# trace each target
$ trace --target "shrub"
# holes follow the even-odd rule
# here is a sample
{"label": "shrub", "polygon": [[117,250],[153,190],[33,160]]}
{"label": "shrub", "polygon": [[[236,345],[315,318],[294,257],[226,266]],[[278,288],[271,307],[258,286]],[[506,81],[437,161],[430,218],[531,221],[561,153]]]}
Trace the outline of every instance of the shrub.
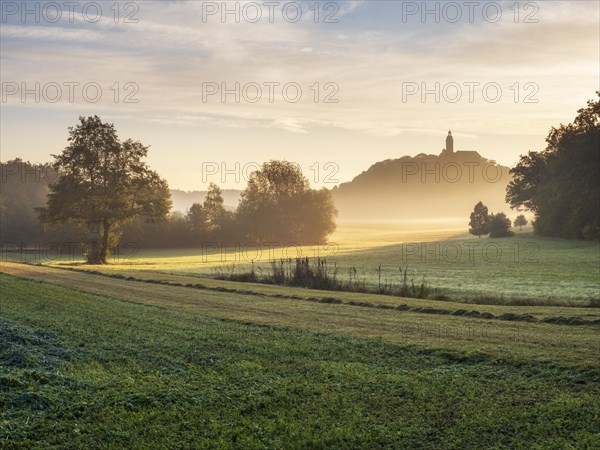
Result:
{"label": "shrub", "polygon": [[491,238],[504,237],[514,236],[514,232],[510,231],[511,226],[511,222],[509,218],[503,213],[499,213],[490,215],[488,228]]}

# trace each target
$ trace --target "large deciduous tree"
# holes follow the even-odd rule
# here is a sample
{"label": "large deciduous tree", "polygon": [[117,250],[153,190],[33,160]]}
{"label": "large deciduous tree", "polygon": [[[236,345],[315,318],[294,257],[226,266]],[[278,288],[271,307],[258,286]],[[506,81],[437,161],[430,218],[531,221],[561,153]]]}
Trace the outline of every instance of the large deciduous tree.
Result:
{"label": "large deciduous tree", "polygon": [[285,161],[271,161],[262,165],[260,169],[252,173],[247,187],[241,196],[241,200],[237,210],[238,221],[245,229],[249,238],[261,242],[270,242],[278,244],[311,244],[324,242],[327,236],[335,230],[335,218],[337,214],[330,192],[326,189],[318,190],[311,189],[309,183],[296,165]]}
{"label": "large deciduous tree", "polygon": [[77,222],[83,223],[88,226],[87,261],[92,264],[106,264],[110,246],[117,244],[119,227],[139,216],[150,222],[161,222],[166,220],[171,206],[170,194],[167,183],[156,172],[151,170],[143,160],[147,156],[148,148],[139,142],[130,139],[120,142],[113,124],[105,123],[97,116],[80,117],[78,125],[69,128],[69,144],[60,155],[52,155],[55,159],[53,166],[61,175],[55,184],[51,184],[46,207],[40,209],[40,219],[46,223]]}
{"label": "large deciduous tree", "polygon": [[523,207],[535,213],[534,231],[542,235],[571,238],[600,239],[600,100],[590,100],[586,108],[580,109],[573,123],[551,129],[546,139],[547,147],[543,152],[531,152],[521,157],[520,162],[510,171],[514,178],[507,187],[506,200],[514,209]]}

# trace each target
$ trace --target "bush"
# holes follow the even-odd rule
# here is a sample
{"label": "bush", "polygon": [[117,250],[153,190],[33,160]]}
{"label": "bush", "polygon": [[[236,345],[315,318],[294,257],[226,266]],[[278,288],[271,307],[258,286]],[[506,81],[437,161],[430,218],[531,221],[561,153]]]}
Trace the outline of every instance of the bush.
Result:
{"label": "bush", "polygon": [[511,226],[511,222],[509,218],[503,213],[496,214],[492,214],[489,219],[489,223],[488,227],[491,238],[504,237],[514,236],[514,232],[510,231]]}

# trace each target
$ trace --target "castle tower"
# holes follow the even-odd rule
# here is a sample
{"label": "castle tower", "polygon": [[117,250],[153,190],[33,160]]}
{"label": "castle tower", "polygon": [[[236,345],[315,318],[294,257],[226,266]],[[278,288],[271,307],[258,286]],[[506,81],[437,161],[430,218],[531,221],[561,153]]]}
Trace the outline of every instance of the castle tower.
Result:
{"label": "castle tower", "polygon": [[454,149],[453,147],[454,143],[451,131],[449,131],[447,136],[446,139],[446,145],[445,152],[449,154],[453,154],[454,153]]}

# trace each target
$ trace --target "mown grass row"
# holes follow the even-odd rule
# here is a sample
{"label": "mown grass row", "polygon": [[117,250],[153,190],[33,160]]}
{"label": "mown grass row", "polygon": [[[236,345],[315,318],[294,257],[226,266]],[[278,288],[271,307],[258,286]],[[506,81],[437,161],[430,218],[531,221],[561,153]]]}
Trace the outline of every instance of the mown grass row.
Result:
{"label": "mown grass row", "polygon": [[[333,332],[340,335],[382,339],[394,343],[408,343],[462,351],[482,353],[491,358],[507,358],[529,364],[533,362],[551,364],[566,368],[575,367],[587,370],[596,368],[598,347],[597,328],[589,326],[558,326],[554,324],[491,320],[461,316],[404,311],[377,307],[382,305],[397,307],[400,302],[395,297],[339,292],[334,295],[342,304],[321,303],[329,292],[271,285],[239,283],[204,278],[202,282],[208,289],[185,286],[197,284],[198,278],[178,275],[157,274],[145,279],[153,282],[139,282],[69,270],[59,270],[46,267],[20,264],[2,265],[2,271],[28,279],[52,283],[79,291],[92,293],[134,303],[200,314],[221,319],[237,320],[258,325],[292,326],[316,332]],[[566,309],[550,307],[536,307],[528,311],[540,319],[574,311],[589,320],[598,320],[598,315],[588,308]],[[405,298],[402,302],[412,308],[439,308],[440,302]],[[500,315],[517,311],[522,308],[500,306],[484,306],[480,311]],[[347,303],[367,301],[376,307],[363,307]],[[462,308],[460,303],[446,303],[448,307],[457,311]],[[289,294],[297,296],[299,300],[288,298]],[[315,300],[311,300],[311,294],[316,294]],[[0,282],[5,276],[0,273]]]}
{"label": "mown grass row", "polygon": [[[265,297],[283,298],[293,300],[299,300],[330,304],[342,304],[354,306],[440,315],[460,316],[490,320],[499,320],[516,322],[545,323],[561,325],[588,326],[600,326],[600,319],[586,319],[576,316],[550,316],[538,318],[529,313],[521,313],[505,312],[497,315],[490,312],[481,312],[476,310],[437,308],[429,306],[410,306],[404,303],[392,305],[365,301],[345,300],[330,296],[325,297],[303,296],[282,293],[268,294],[248,289],[227,288],[223,286],[211,287],[201,283],[184,283],[152,278],[140,278],[123,275],[118,273],[110,274],[94,270],[63,268],[63,270],[70,270],[108,277],[122,280],[206,290],[228,293]],[[237,282],[248,282],[274,284],[286,286],[285,280],[290,275],[285,275],[286,278],[282,278],[282,283],[271,283],[269,279],[261,281],[254,275],[241,274],[239,278],[232,274],[225,276],[216,276],[215,279]],[[302,280],[297,284],[289,284],[295,287],[305,287]],[[357,291],[342,289],[336,289],[339,291],[356,293]],[[388,294],[384,292],[380,295],[387,295],[402,296],[398,294]],[[328,290],[322,288],[312,287],[312,289]],[[380,293],[367,291],[367,293],[378,294]]]}

